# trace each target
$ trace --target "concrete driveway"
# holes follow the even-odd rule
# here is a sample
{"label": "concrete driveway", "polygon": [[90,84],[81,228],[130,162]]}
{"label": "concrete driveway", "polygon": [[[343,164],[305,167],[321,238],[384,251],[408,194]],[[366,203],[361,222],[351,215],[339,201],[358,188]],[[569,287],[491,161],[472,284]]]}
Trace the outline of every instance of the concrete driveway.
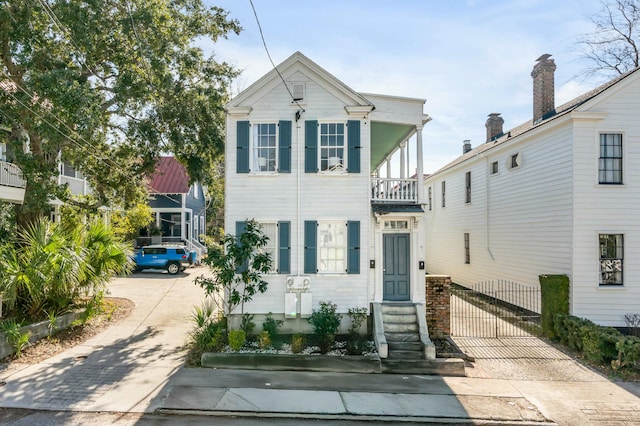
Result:
{"label": "concrete driveway", "polygon": [[199,306],[204,299],[204,291],[193,283],[196,276],[207,273],[206,267],[188,268],[184,273],[173,276],[163,272],[143,272],[116,279],[109,286],[109,296],[126,298],[135,302],[136,306],[131,315],[86,342],[36,365],[28,366],[14,364],[8,369],[0,372],[0,380],[5,383],[0,394],[0,407],[58,410],[133,412],[150,412],[156,409],[156,396],[184,361],[186,339],[193,326],[190,316],[195,306]]}

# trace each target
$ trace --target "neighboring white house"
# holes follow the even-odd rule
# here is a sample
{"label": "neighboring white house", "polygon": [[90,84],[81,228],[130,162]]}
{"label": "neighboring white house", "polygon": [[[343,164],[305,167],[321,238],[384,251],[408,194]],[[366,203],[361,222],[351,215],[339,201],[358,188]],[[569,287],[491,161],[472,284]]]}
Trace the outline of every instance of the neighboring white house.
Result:
{"label": "neighboring white house", "polygon": [[[270,242],[268,249],[275,261],[273,273],[267,276],[268,292],[253,296],[253,302],[244,305],[244,312],[254,314],[259,326],[261,316],[269,313],[286,318],[284,330],[310,330],[305,318],[324,301],[336,302],[338,312],[346,313],[349,308],[363,307],[370,309],[373,303],[397,300],[424,304],[424,212],[421,206],[422,179],[411,177],[407,166],[409,153],[407,141],[414,135],[417,140],[413,158],[417,159],[417,176],[422,176],[422,130],[429,117],[423,113],[424,99],[417,99],[357,93],[298,51],[227,104],[227,122],[225,194],[225,227],[227,233],[236,235],[242,231],[247,218],[261,223]],[[391,178],[391,155],[398,153],[400,166],[399,177]]]}
{"label": "neighboring white house", "polygon": [[487,124],[487,141],[473,150],[466,140],[463,155],[425,179],[426,215],[426,264],[428,273],[449,274],[454,282],[464,285],[495,279],[510,280],[537,287],[540,274],[567,274],[571,281],[570,306],[571,313],[603,325],[624,326],[623,315],[640,311],[640,75],[637,69],[554,109],[554,60],[543,54],[532,71],[534,115],[530,121],[503,133],[501,114],[490,114]]}

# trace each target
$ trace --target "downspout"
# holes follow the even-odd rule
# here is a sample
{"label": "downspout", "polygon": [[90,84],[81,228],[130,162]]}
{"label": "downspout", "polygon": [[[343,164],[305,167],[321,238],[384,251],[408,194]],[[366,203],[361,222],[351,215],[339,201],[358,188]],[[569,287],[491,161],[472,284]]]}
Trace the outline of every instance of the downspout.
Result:
{"label": "downspout", "polygon": [[485,214],[486,222],[485,226],[486,232],[486,249],[490,256],[492,260],[495,260],[490,247],[490,196],[489,173],[489,166],[488,168],[489,161],[488,157],[484,154],[479,154],[485,161],[485,190],[486,194],[485,199],[486,199],[485,206]]}
{"label": "downspout", "polygon": [[303,249],[300,244],[302,232],[303,232],[302,228],[301,199],[301,157],[302,151],[300,143],[300,131],[299,116],[296,112],[296,148],[297,152],[296,169],[296,221],[297,225],[296,240],[296,250],[297,258],[296,275],[300,276],[302,272],[301,266],[303,261],[302,258]]}

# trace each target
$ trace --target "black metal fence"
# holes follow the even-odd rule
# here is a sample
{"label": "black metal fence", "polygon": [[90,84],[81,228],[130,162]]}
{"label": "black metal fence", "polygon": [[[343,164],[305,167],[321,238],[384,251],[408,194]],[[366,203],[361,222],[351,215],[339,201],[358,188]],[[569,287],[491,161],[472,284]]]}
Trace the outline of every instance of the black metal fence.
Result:
{"label": "black metal fence", "polygon": [[451,292],[451,335],[459,337],[522,337],[540,334],[540,317],[541,307],[539,287],[526,286],[515,282],[503,280],[497,280],[478,283],[465,287],[452,283]]}

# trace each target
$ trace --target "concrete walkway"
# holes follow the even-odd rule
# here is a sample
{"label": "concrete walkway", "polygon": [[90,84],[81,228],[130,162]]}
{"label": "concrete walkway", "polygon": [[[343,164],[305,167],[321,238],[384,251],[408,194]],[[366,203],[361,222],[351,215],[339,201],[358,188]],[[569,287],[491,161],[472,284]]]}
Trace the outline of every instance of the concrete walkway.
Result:
{"label": "concrete walkway", "polygon": [[[183,368],[184,344],[193,324],[189,318],[194,307],[201,303],[204,293],[192,283],[195,277],[204,272],[204,268],[188,269],[187,274],[176,277],[155,273],[143,273],[115,280],[110,287],[111,295],[132,299],[137,305],[132,315],[81,345],[36,365],[0,367],[0,407],[83,412],[157,413],[272,418],[276,417],[335,420],[475,424],[640,425],[640,398],[575,362],[537,339],[496,343],[496,338],[488,341],[462,342],[477,359],[467,367],[467,377],[441,377],[435,376],[199,369]],[[518,345],[539,345],[539,355],[530,347],[525,351],[517,351]],[[116,424],[133,424],[137,422],[122,415]]]}

